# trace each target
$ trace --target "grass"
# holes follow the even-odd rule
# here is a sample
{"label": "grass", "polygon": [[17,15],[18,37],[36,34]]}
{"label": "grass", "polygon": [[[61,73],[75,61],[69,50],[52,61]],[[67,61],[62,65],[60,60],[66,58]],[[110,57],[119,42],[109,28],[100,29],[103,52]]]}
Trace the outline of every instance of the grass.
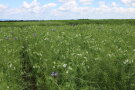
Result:
{"label": "grass", "polygon": [[66,20],[62,20],[60,21],[54,21],[22,22],[0,22],[0,60],[1,58],[0,65],[0,90],[134,90],[135,86],[135,42],[135,20]]}

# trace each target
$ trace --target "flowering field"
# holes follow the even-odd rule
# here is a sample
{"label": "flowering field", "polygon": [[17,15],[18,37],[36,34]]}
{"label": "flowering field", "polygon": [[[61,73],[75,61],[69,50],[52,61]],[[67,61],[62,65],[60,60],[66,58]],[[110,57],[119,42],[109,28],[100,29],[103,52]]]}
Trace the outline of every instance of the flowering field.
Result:
{"label": "flowering field", "polygon": [[74,20],[70,20],[68,21],[41,21],[33,22],[35,21],[27,22],[0,22],[0,90],[134,90],[135,88],[135,20]]}

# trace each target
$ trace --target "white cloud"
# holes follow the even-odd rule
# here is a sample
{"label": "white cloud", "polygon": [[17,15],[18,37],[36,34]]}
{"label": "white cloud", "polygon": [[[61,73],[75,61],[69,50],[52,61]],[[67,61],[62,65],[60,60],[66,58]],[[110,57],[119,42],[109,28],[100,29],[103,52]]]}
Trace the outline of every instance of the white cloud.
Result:
{"label": "white cloud", "polygon": [[69,1],[69,2],[62,4],[58,9],[58,10],[63,11],[72,11],[78,7],[76,6],[78,6],[76,1]]}
{"label": "white cloud", "polygon": [[[20,11],[24,12],[28,12],[37,13],[37,14],[42,13],[47,9],[53,7],[57,6],[56,5],[55,3],[50,3],[43,5],[40,4],[37,0],[33,0],[31,3],[25,2],[27,1],[23,2],[22,8],[21,6]],[[20,13],[18,9],[16,10],[14,11],[17,11],[19,13]]]}
{"label": "white cloud", "polygon": [[58,0],[58,2],[62,3],[66,3],[74,1],[77,1],[75,0]]}
{"label": "white cloud", "polygon": [[25,1],[23,3],[23,7],[26,8],[30,8],[39,6],[41,4],[36,0],[34,0],[30,3],[29,3]]}
{"label": "white cloud", "polygon": [[50,3],[43,6],[43,7],[47,8],[52,7],[54,7],[58,4],[52,3]]}
{"label": "white cloud", "polygon": [[133,2],[135,0],[120,0],[124,3],[127,4]]}
{"label": "white cloud", "polygon": [[0,10],[3,9],[7,8],[7,6],[5,5],[0,4]]}
{"label": "white cloud", "polygon": [[[24,12],[28,12],[29,10],[29,12],[38,13],[41,11],[41,7],[39,2],[36,0],[34,0],[30,3],[29,3],[25,1],[23,3],[22,7],[20,11]],[[18,10],[17,11],[18,13]]]}
{"label": "white cloud", "polygon": [[130,15],[132,18],[135,13],[135,8],[130,8],[132,7],[128,8],[120,7],[116,2],[112,2],[111,5],[112,6],[109,6],[105,3],[107,2],[100,1],[99,3],[99,7],[90,7],[86,6],[84,8],[84,6],[82,7],[77,4],[77,2],[73,1],[71,5],[71,0],[69,4],[69,2],[67,3],[65,3],[57,9],[55,11],[54,15],[58,16],[59,15],[65,17],[66,17],[68,13],[68,16],[72,15],[73,16],[75,15],[74,19],[75,18],[85,18],[83,17],[90,18],[95,18],[93,17],[98,18],[130,18]]}
{"label": "white cloud", "polygon": [[25,2],[27,1],[23,2],[22,9],[23,11],[28,12],[39,13],[44,12],[44,10],[48,8],[55,7],[57,5],[54,3],[50,3],[43,5],[40,4],[37,0],[33,0],[31,3]]}
{"label": "white cloud", "polygon": [[87,5],[91,4],[93,0],[80,0],[81,3]]}
{"label": "white cloud", "polygon": [[48,14],[52,11],[53,8],[51,7],[54,7],[58,4],[54,3],[50,3],[42,5],[36,0],[34,0],[30,3],[26,2],[26,1],[22,3],[22,4],[21,6],[17,8],[13,8],[9,7],[8,8],[3,5],[0,5],[0,19],[4,18],[9,19],[7,18],[12,19],[43,19],[47,17],[45,16],[52,16]]}
{"label": "white cloud", "polygon": [[121,2],[129,6],[135,7],[135,0],[121,0]]}
{"label": "white cloud", "polygon": [[[105,2],[102,1],[98,2],[98,7],[94,7],[86,5],[85,7],[86,2],[90,2],[93,0],[80,0],[79,2],[76,0],[58,0],[59,3],[49,3],[44,5],[40,4],[39,1],[35,0],[34,0],[30,3],[26,2],[26,1],[21,4],[23,5],[17,8],[12,8],[5,6],[7,5],[1,5],[0,3],[0,20],[1,18],[12,19],[70,19],[87,18],[106,18],[127,18],[134,17],[135,19],[135,9],[134,7],[120,7],[116,2],[112,2],[111,5],[109,5]],[[80,2],[82,2],[83,6],[80,6]],[[134,0],[129,0],[128,3],[132,3],[130,2]],[[60,4],[57,7],[55,6],[58,4]],[[52,8],[53,7],[54,7],[56,8]],[[132,5],[133,6],[133,2]]]}
{"label": "white cloud", "polygon": [[106,2],[102,1],[99,2],[99,7],[104,8],[108,8],[108,5],[107,7]]}
{"label": "white cloud", "polygon": [[117,3],[115,2],[113,2],[111,3],[112,7],[118,7]]}

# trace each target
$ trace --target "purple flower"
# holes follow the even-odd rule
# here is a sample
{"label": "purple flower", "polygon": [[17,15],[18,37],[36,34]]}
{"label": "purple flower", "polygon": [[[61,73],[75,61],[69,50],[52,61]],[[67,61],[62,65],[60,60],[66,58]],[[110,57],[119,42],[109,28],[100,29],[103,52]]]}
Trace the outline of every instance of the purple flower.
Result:
{"label": "purple flower", "polygon": [[4,39],[8,40],[9,39],[8,35],[7,37],[4,37]]}
{"label": "purple flower", "polygon": [[59,75],[58,74],[57,72],[53,72],[52,71],[51,76],[55,77]]}
{"label": "purple flower", "polygon": [[50,29],[50,31],[56,31],[56,29]]}
{"label": "purple flower", "polygon": [[36,33],[34,33],[33,36],[36,37]]}
{"label": "purple flower", "polygon": [[17,37],[14,37],[14,40],[17,40]]}

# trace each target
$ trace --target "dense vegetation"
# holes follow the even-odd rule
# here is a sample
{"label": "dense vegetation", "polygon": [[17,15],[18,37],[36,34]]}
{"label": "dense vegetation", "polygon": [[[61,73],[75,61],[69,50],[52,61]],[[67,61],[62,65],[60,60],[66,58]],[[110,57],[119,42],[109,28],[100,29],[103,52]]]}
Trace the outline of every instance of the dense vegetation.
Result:
{"label": "dense vegetation", "polygon": [[21,22],[0,22],[0,90],[134,90],[135,88],[135,27],[135,20],[66,20],[56,21],[47,21],[27,22],[29,21]]}

